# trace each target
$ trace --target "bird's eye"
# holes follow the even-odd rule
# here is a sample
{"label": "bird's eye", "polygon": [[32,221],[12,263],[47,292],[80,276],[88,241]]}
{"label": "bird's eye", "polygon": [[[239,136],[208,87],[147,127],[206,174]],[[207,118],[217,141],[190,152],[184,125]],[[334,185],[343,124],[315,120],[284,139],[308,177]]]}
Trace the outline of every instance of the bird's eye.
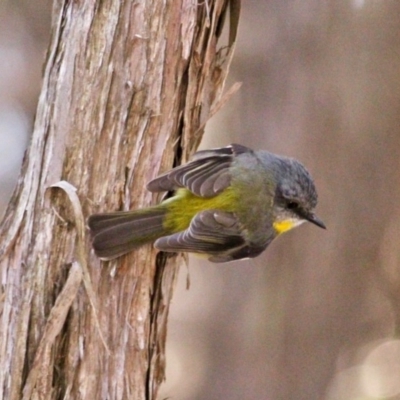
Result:
{"label": "bird's eye", "polygon": [[297,209],[298,207],[298,203],[293,201],[291,201],[287,203],[287,208],[290,209]]}

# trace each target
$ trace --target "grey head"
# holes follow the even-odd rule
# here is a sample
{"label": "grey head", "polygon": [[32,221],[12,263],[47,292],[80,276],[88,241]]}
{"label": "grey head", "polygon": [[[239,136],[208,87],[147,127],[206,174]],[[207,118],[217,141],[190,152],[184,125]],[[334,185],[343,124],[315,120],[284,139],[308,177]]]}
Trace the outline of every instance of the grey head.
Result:
{"label": "grey head", "polygon": [[294,159],[280,156],[272,155],[270,152],[267,157],[273,172],[276,184],[273,211],[275,223],[279,223],[284,222],[288,224],[278,230],[284,231],[300,224],[303,222],[308,221],[322,228],[326,229],[324,223],[314,214],[314,210],[317,204],[318,198],[315,186],[311,175],[301,163]]}

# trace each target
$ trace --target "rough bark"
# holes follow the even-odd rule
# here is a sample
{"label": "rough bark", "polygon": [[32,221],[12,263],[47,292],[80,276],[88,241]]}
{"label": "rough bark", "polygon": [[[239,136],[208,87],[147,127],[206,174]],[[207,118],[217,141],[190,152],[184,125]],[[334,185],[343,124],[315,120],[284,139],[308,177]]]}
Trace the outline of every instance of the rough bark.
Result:
{"label": "rough bark", "polygon": [[[1,305],[0,338],[0,399],[154,399],[164,376],[164,350],[168,309],[177,272],[176,257],[166,258],[147,246],[114,262],[102,263],[94,256],[84,227],[86,217],[93,212],[141,207],[159,200],[145,190],[146,182],[161,172],[187,159],[199,143],[205,123],[224,101],[221,95],[234,45],[239,7],[238,1],[214,0],[197,3],[190,0],[175,0],[171,2],[114,0],[85,2],[65,0],[54,4],[51,44],[48,51],[33,136],[25,158],[20,178],[0,230]],[[228,46],[222,47],[218,41],[228,3],[231,3],[230,36]]]}

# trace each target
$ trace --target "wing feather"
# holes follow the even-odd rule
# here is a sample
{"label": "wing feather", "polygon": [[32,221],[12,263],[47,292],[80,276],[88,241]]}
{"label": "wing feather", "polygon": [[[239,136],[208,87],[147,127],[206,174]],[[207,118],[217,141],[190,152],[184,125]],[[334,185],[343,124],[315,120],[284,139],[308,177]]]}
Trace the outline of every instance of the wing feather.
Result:
{"label": "wing feather", "polygon": [[192,161],[187,164],[177,167],[151,181],[147,186],[148,190],[153,192],[170,191],[185,187],[195,194],[202,197],[213,197],[229,186],[231,181],[230,168],[235,156],[247,152],[252,152],[252,150],[244,146],[233,144],[229,146],[210,150],[200,151],[195,154]]}
{"label": "wing feather", "polygon": [[[194,217],[188,229],[184,231],[171,235],[159,238],[155,243],[155,247],[160,250],[170,252],[179,252],[183,251],[188,252],[209,254],[211,261],[218,262],[224,262],[251,256],[248,251],[242,250],[248,247],[241,226],[236,217],[233,213],[224,212],[216,210],[207,210],[199,213]],[[242,257],[234,257],[235,253]]]}

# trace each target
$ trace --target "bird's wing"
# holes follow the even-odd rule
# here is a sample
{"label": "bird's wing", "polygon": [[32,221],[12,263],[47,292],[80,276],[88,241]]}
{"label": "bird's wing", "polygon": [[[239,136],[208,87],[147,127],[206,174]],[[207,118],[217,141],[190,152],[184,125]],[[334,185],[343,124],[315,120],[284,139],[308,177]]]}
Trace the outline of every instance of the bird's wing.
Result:
{"label": "bird's wing", "polygon": [[210,261],[217,262],[225,262],[245,258],[254,257],[262,252],[266,246],[258,247],[248,244],[245,238],[243,229],[234,214],[217,210],[206,210],[197,214],[192,220],[189,228],[184,231],[157,239],[154,245],[159,250],[170,252],[190,252],[207,254]]}
{"label": "bird's wing", "polygon": [[230,185],[231,177],[229,169],[234,158],[238,155],[247,152],[253,152],[249,148],[237,144],[233,144],[226,147],[209,150],[200,151],[196,153],[191,161],[184,165],[177,167],[170,171],[152,180],[146,187],[152,192],[171,191],[180,188],[186,188],[196,195],[203,197],[212,197],[221,192]]}

